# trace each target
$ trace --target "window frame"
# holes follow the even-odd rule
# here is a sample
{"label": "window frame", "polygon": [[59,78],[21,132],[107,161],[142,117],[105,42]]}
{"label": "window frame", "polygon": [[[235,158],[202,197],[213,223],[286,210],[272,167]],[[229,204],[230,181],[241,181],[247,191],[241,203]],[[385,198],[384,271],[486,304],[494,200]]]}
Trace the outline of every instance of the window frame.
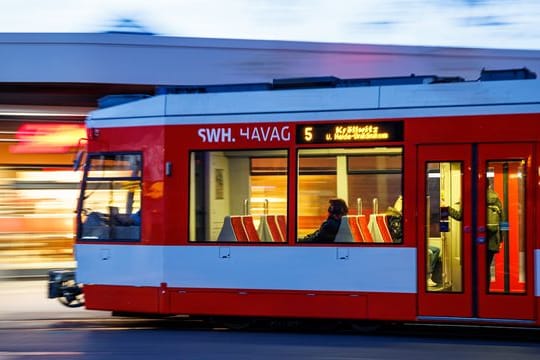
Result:
{"label": "window frame", "polygon": [[[405,175],[404,173],[405,155],[405,146],[402,144],[376,144],[357,146],[358,144],[351,146],[344,144],[334,144],[337,146],[313,147],[296,147],[297,164],[296,183],[297,183],[296,196],[295,237],[294,245],[299,246],[312,245],[343,246],[347,247],[352,246],[374,246],[378,247],[397,246],[404,246],[405,242],[404,229],[405,208],[404,203],[401,213],[401,240],[398,242],[340,242],[316,243],[306,242],[300,241],[298,234],[300,194],[299,184],[300,182],[299,177],[302,175],[315,175],[315,172],[303,173],[300,169],[300,156],[303,151],[307,151],[306,157],[322,157],[329,156],[329,153],[336,151],[336,156],[340,155],[344,155],[346,160],[346,176],[357,175],[400,175],[400,194],[403,199]],[[377,149],[399,150],[400,152],[390,153],[386,156],[400,156],[400,169],[381,169],[351,170],[349,161],[352,156],[373,156],[376,152]],[[321,175],[338,175],[337,166],[335,171],[326,170],[319,173]],[[355,150],[374,150],[374,154],[354,154]],[[342,150],[341,154],[337,153],[338,150]],[[385,211],[378,211],[379,215]],[[316,154],[319,149],[321,154]],[[350,209],[352,204],[348,204]]]}
{"label": "window frame", "polygon": [[[144,155],[142,151],[113,151],[111,152],[96,152],[88,153],[85,163],[83,176],[81,182],[81,187],[77,207],[77,230],[76,234],[78,242],[95,242],[118,243],[138,243],[142,241],[142,232],[143,224],[142,220],[144,211],[143,200],[144,159]],[[84,201],[88,198],[85,195],[88,188],[88,184],[99,181],[103,182],[124,181],[138,181],[139,190],[140,216],[139,230],[137,239],[117,238],[83,238],[83,229],[84,225],[82,220],[82,216],[84,211]],[[128,176],[114,177],[110,176],[98,177],[93,177],[89,176],[91,165],[91,160],[101,156],[116,156],[118,155],[134,155],[139,157],[139,171],[140,175],[136,176]]]}

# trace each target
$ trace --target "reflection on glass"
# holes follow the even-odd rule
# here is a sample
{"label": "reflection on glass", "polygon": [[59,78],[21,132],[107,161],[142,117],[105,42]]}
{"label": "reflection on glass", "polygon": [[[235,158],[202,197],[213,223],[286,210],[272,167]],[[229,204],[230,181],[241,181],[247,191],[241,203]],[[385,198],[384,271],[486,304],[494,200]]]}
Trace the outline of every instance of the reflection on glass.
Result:
{"label": "reflection on glass", "polygon": [[190,181],[192,185],[190,195],[190,233],[189,241],[203,242],[210,241],[258,243],[263,242],[286,242],[287,234],[286,227],[288,170],[287,161],[287,152],[283,150],[264,150],[258,151],[251,150],[247,151],[209,151],[193,152],[190,157]]}
{"label": "reflection on glass", "polygon": [[333,241],[347,243],[399,243],[403,242],[402,221],[402,149],[397,147],[375,147],[377,148],[331,149],[303,149],[298,151],[298,204],[297,235],[301,242],[307,242],[318,237],[305,236],[315,233],[332,214],[327,211],[330,199],[339,198],[345,200],[348,206],[348,214],[341,219]]}
{"label": "reflection on glass", "polygon": [[141,177],[142,163],[142,158],[140,154],[116,154],[94,155],[90,154],[88,160],[88,169],[87,176],[83,181],[83,192],[80,218],[79,239],[93,241],[122,240],[140,240],[141,212],[141,193],[142,181]]}
{"label": "reflection on glass", "polygon": [[462,229],[461,222],[462,216],[461,203],[462,189],[461,162],[429,162],[426,167],[426,236],[425,241],[426,275],[426,290],[431,291],[458,292],[462,291],[462,268],[461,264],[462,248]]}
{"label": "reflection on glass", "polygon": [[525,161],[521,160],[513,161],[491,161],[487,162],[486,219],[486,254],[488,291],[492,293],[524,293],[526,288],[525,265],[525,214],[526,209],[525,198]]}

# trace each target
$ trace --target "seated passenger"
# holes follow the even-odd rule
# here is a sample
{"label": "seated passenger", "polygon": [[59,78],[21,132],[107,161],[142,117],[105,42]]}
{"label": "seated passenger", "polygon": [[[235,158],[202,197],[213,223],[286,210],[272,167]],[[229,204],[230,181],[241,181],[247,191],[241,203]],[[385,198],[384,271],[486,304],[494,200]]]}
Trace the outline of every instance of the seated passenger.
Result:
{"label": "seated passenger", "polygon": [[139,226],[141,222],[140,214],[140,210],[138,210],[138,211],[129,215],[127,214],[114,214],[113,217],[114,225],[125,226]]}
{"label": "seated passenger", "polygon": [[392,243],[401,243],[403,240],[403,230],[402,207],[402,202],[403,200],[401,194],[392,206],[388,206],[386,213],[386,218],[388,229],[392,238]]}
{"label": "seated passenger", "polygon": [[84,222],[84,225],[93,226],[106,226],[107,222],[107,219],[105,215],[99,212],[94,211],[94,212],[89,213]]}
{"label": "seated passenger", "polygon": [[441,281],[440,276],[441,278],[441,266],[437,267],[441,261],[440,256],[441,251],[439,247],[432,245],[428,245],[428,265],[429,263],[427,278],[427,282],[429,287],[433,287],[439,285]]}
{"label": "seated passenger", "polygon": [[337,233],[340,225],[342,216],[347,215],[348,213],[348,207],[345,201],[341,199],[331,199],[329,201],[330,205],[328,209],[328,215],[327,219],[323,222],[318,230],[313,233],[307,235],[298,241],[304,242],[323,243],[333,243]]}

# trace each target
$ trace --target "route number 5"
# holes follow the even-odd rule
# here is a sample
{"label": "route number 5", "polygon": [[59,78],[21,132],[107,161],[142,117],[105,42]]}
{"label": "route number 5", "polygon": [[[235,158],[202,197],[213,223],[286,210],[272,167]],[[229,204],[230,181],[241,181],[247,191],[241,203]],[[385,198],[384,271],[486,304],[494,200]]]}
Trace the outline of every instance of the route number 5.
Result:
{"label": "route number 5", "polygon": [[311,127],[308,127],[304,128],[304,139],[307,143],[308,142],[312,141],[313,137],[312,130],[314,129]]}

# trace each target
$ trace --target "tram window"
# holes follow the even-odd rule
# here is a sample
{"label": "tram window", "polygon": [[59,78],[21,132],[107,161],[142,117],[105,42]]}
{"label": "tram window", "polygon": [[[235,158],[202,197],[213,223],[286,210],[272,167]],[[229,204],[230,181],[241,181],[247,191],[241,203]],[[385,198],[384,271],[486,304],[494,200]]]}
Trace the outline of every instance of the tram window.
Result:
{"label": "tram window", "polygon": [[102,241],[119,240],[135,241],[140,240],[141,198],[141,179],[142,159],[140,154],[90,154],[87,163],[87,172],[83,181],[83,188],[79,232],[79,239],[84,240]]}
{"label": "tram window", "polygon": [[463,216],[461,207],[462,187],[462,162],[428,162],[426,166],[426,199],[425,203],[426,209],[425,257],[426,261],[426,281],[425,286],[429,292],[461,292],[463,287],[462,251],[463,245],[463,233],[461,221]]}
{"label": "tram window", "polygon": [[192,152],[190,158],[190,213],[189,239],[193,242],[234,242],[257,243],[265,242],[278,243],[286,243],[287,184],[288,160],[286,150],[251,150],[247,151],[212,151]]}
{"label": "tram window", "polygon": [[488,161],[486,165],[486,177],[487,181],[486,198],[486,240],[487,288],[490,293],[500,293],[513,294],[526,293],[526,243],[525,239],[526,229],[526,213],[527,209],[526,202],[526,160],[511,160],[509,161]]}
{"label": "tram window", "polygon": [[399,243],[403,242],[402,225],[402,148],[376,147],[378,148],[338,149],[303,149],[298,151],[298,205],[297,236],[299,242],[319,242],[319,231],[327,231],[320,226],[328,217],[329,200],[335,198],[344,199],[348,206],[348,215],[340,223],[336,233],[330,237],[324,236],[324,242],[332,241],[339,243]]}

